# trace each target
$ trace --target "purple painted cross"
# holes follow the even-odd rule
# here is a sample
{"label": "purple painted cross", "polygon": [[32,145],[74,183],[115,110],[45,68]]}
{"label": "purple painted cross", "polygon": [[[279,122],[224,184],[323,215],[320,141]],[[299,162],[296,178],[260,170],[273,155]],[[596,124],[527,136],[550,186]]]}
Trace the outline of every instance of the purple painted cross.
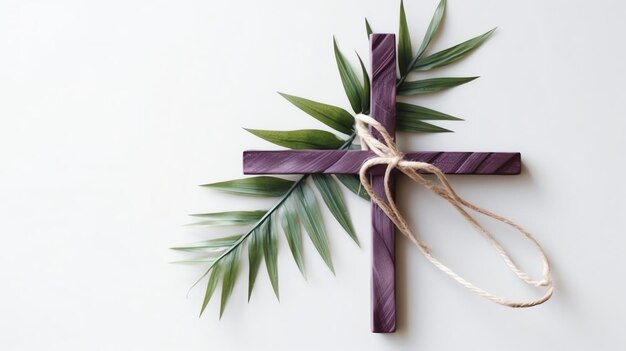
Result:
{"label": "purple painted cross", "polygon": [[[283,151],[244,151],[244,174],[358,174],[363,161],[376,155],[369,151],[335,150],[304,150],[300,151],[287,150]],[[385,333],[395,332],[396,327],[395,280],[395,226],[377,205],[373,204],[372,209],[373,240],[372,244],[371,315],[372,332]],[[395,34],[372,34],[370,38],[372,70],[371,93],[371,116],[385,126],[391,136],[395,134],[396,77]],[[427,162],[433,164],[448,174],[489,174],[508,175],[519,174],[521,169],[521,158],[519,153],[457,152],[417,152],[405,154],[407,160]],[[374,190],[384,198],[383,173],[374,169],[370,175]]]}

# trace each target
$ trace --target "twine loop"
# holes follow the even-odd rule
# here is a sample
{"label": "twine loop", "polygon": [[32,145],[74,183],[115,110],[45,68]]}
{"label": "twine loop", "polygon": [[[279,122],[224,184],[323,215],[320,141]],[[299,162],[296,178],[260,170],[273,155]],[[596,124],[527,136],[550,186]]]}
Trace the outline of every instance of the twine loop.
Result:
{"label": "twine loop", "polygon": [[[361,167],[359,172],[361,184],[373,200],[392,221],[402,234],[408,238],[424,255],[429,262],[457,282],[469,290],[493,302],[506,306],[515,308],[532,307],[543,303],[550,299],[554,290],[550,266],[547,256],[537,240],[521,226],[510,220],[471,203],[457,194],[453,189],[444,173],[435,165],[425,162],[409,161],[404,158],[404,154],[398,150],[396,143],[383,126],[377,121],[367,115],[356,115],[356,129],[363,149],[372,151],[376,156],[365,161]],[[510,300],[491,293],[471,283],[442,263],[423,242],[418,239],[409,226],[406,220],[398,208],[390,187],[390,176],[394,169],[399,170],[414,181],[450,203],[461,215],[468,222],[493,246],[509,269],[520,279],[530,286],[541,288],[546,288],[544,294],[539,298],[523,301]],[[536,249],[543,265],[542,278],[538,280],[533,278],[525,271],[519,268],[505,249],[473,216],[469,214],[468,210],[476,212],[513,227],[527,239]],[[373,167],[378,165],[386,165],[384,176],[384,199],[375,192],[372,186],[367,173]],[[435,174],[438,184],[422,176],[419,172]],[[382,136],[383,140],[379,140],[372,135],[370,127],[375,130]]]}

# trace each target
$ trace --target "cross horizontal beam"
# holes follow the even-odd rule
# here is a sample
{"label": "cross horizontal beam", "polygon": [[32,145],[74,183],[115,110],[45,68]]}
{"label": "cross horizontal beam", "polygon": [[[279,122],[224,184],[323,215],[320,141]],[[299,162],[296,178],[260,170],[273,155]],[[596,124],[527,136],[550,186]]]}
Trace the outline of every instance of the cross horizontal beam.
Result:
{"label": "cross horizontal beam", "polygon": [[[358,174],[361,166],[366,160],[375,156],[374,152],[368,151],[340,150],[282,150],[280,151],[245,151],[243,155],[243,170],[245,174],[308,174],[313,173],[336,174]],[[521,171],[521,153],[483,152],[413,152],[405,155],[406,160],[431,163],[447,174],[518,175]]]}

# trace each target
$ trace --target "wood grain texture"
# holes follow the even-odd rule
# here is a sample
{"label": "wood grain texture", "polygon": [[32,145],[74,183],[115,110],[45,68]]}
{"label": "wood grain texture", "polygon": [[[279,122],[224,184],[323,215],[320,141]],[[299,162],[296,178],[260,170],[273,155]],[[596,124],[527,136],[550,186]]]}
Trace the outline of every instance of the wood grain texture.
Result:
{"label": "wood grain texture", "polygon": [[[371,151],[317,150],[294,151],[287,150],[279,151],[244,151],[243,156],[243,166],[245,174],[311,174],[315,173],[336,174],[357,174],[365,160],[375,156]],[[405,160],[427,162],[435,165],[447,174],[515,175],[520,174],[521,170],[521,153],[464,152],[414,152],[405,154]],[[377,172],[374,168],[371,172]]]}
{"label": "wood grain texture", "polygon": [[[377,205],[373,203],[372,210],[372,224],[373,228],[372,239],[371,316],[371,324],[372,332],[379,333],[386,333],[395,332],[396,328],[395,260],[395,225]],[[394,34],[371,34],[370,41],[372,71],[371,94],[371,116],[383,125],[390,135],[395,136],[396,114],[396,42]],[[385,186],[383,174],[370,174],[373,189],[378,195],[385,197],[384,187]],[[372,129],[372,135],[382,141],[382,136],[376,131]],[[395,180],[392,179],[388,185],[395,193]]]}

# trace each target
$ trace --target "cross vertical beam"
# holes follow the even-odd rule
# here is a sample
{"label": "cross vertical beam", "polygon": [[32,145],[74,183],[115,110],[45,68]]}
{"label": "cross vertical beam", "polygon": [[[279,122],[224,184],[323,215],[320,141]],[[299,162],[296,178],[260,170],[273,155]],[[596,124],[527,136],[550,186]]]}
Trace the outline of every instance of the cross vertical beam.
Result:
{"label": "cross vertical beam", "polygon": [[[375,203],[372,207],[372,222],[373,228],[372,239],[371,316],[371,324],[372,332],[379,333],[387,333],[394,332],[396,328],[395,264],[395,225]],[[372,34],[370,38],[372,71],[371,94],[371,116],[383,125],[391,136],[395,136],[396,74],[395,34]],[[375,192],[385,199],[384,184],[384,176],[378,172],[374,172],[371,176],[371,183]],[[395,181],[392,180],[389,185],[395,193]],[[382,137],[377,131],[371,131],[381,141]]]}

